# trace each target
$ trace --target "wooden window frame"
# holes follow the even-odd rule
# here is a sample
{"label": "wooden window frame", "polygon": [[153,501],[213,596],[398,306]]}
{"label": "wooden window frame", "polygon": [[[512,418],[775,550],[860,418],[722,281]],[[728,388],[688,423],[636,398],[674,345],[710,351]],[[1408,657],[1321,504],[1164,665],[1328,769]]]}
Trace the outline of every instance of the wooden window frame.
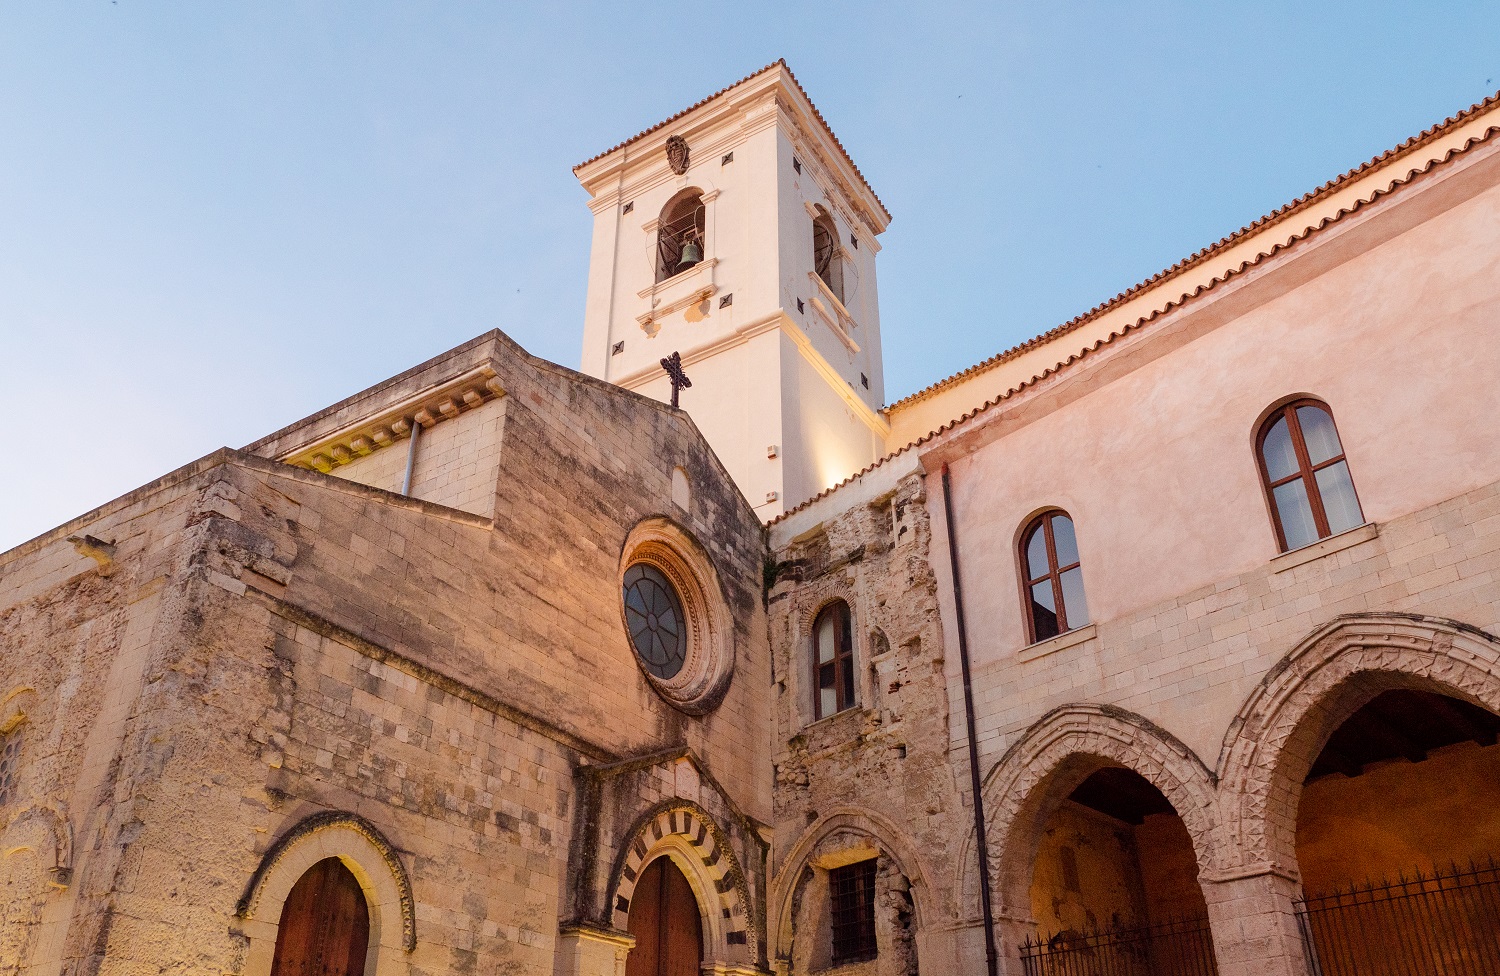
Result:
{"label": "wooden window frame", "polygon": [[[1275,407],[1262,421],[1255,439],[1256,464],[1278,547],[1282,554],[1291,551],[1287,543],[1280,510],[1275,499],[1274,489],[1302,479],[1318,536],[1310,545],[1333,536],[1315,474],[1319,471],[1345,462],[1356,501],[1359,505],[1359,490],[1354,482],[1352,467],[1347,465],[1347,457],[1333,412],[1327,404],[1315,398],[1301,397]],[[1338,439],[1340,451],[1337,455],[1315,465],[1311,463],[1297,411],[1301,407],[1314,407],[1326,415]],[[1278,421],[1286,419],[1289,434],[1297,460],[1298,471],[1273,483],[1270,477],[1264,452],[1265,441]]]}
{"label": "wooden window frame", "polygon": [[[812,683],[813,712],[815,721],[854,708],[857,703],[857,688],[853,687],[855,683],[852,610],[847,600],[835,599],[822,606],[814,618],[812,628],[812,652],[810,656]],[[838,613],[842,607],[842,619],[835,628],[835,646],[832,661],[820,664],[819,636],[823,619],[828,613]],[[821,692],[821,669],[832,667],[834,672],[835,692],[835,709],[828,715],[823,714]]]}
{"label": "wooden window frame", "polygon": [[[1018,554],[1021,571],[1023,608],[1026,621],[1028,644],[1035,644],[1044,639],[1038,637],[1032,597],[1033,586],[1050,578],[1057,613],[1059,630],[1055,637],[1065,634],[1076,628],[1068,623],[1066,607],[1061,581],[1063,573],[1081,567],[1081,546],[1078,561],[1059,567],[1052,525],[1053,519],[1059,516],[1066,518],[1074,525],[1075,541],[1077,532],[1076,523],[1068,512],[1061,509],[1050,509],[1039,514],[1027,522],[1020,536]],[[1037,531],[1044,532],[1049,572],[1033,577],[1028,555],[1030,542]]]}

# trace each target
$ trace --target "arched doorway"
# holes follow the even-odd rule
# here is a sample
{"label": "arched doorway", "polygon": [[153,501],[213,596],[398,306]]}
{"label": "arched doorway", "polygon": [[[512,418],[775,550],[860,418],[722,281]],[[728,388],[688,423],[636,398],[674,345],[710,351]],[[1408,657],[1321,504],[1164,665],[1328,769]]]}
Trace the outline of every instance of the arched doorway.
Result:
{"label": "arched doorway", "polygon": [[1296,853],[1305,897],[1298,910],[1304,942],[1319,972],[1329,976],[1357,973],[1366,976],[1412,972],[1447,974],[1500,971],[1500,743],[1500,717],[1478,705],[1425,687],[1375,688],[1355,692],[1365,699],[1326,738],[1302,784],[1296,822]]}
{"label": "arched doorway", "polygon": [[650,862],[638,877],[629,906],[628,930],[636,939],[636,945],[629,953],[625,976],[698,976],[703,959],[702,938],[702,922],[698,902],[686,877],[666,855]]}
{"label": "arched doorway", "polygon": [[326,858],[313,865],[293,886],[284,903],[279,922],[271,976],[364,976],[370,929],[368,906],[358,881],[339,858]]}
{"label": "arched doorway", "polygon": [[1166,796],[1140,774],[1123,766],[1107,765],[1090,772],[1052,811],[1040,834],[1033,862],[1030,899],[1036,934],[1023,951],[1029,973],[1089,972],[1211,974],[1216,972],[1205,899],[1198,880],[1198,865],[1188,829]]}

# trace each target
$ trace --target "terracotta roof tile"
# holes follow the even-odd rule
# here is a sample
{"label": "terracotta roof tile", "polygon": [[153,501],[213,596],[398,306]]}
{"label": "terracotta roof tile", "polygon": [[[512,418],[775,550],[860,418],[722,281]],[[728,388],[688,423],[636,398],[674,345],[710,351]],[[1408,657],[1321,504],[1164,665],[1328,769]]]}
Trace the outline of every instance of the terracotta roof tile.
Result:
{"label": "terracotta roof tile", "polygon": [[1355,180],[1397,161],[1402,157],[1444,135],[1447,131],[1500,104],[1500,92],[1437,124],[1245,226],[1215,243],[1194,253],[1090,310],[1042,334],[984,360],[888,405],[886,412],[926,399],[971,377],[982,373],[1082,326],[1146,291],[1203,263],[1217,254],[1253,235],[1296,214]]}
{"label": "terracotta roof tile", "polygon": [[892,216],[862,173],[784,59],[773,62],[642,131],[574,167],[574,172],[625,147],[645,136],[669,125],[726,93],[778,66],[786,71],[793,84],[810,105],[816,118],[824,127],[846,161],[880,207],[887,221],[891,220]]}
{"label": "terracotta roof tile", "polygon": [[[1210,291],[1302,242],[1350,215],[1364,209],[1445,163],[1500,134],[1500,124],[1495,124],[1440,157],[1428,161],[1425,165],[1391,181],[1385,188],[1376,188],[1366,197],[1307,228],[1248,260],[1128,324],[1077,353],[906,445],[873,462],[858,472],[802,502],[768,522],[768,526],[779,523],[897,457],[926,444],[1066,369],[1119,338],[1139,330],[1185,305],[1191,300]],[[1500,92],[1426,132],[1425,136],[1452,125],[1459,117],[1471,117],[1478,109],[1500,104]],[[1398,149],[1415,144],[1409,139]]]}

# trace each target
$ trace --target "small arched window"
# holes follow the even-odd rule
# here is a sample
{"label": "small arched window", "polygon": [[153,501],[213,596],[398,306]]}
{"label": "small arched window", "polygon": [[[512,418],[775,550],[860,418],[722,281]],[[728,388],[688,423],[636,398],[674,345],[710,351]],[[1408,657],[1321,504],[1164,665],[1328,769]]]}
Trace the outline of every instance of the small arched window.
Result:
{"label": "small arched window", "polygon": [[19,775],[21,736],[21,730],[18,726],[7,733],[0,733],[0,807],[7,805],[16,795],[15,785]]}
{"label": "small arched window", "polygon": [[1059,509],[1038,516],[1027,526],[1022,536],[1021,556],[1027,587],[1026,600],[1030,642],[1035,643],[1089,624],[1089,615],[1074,527],[1070,517]]}
{"label": "small arched window", "polygon": [[339,858],[333,857],[316,862],[293,886],[284,903],[279,922],[271,976],[364,976],[370,925],[367,902],[357,880]]}
{"label": "small arched window", "polygon": [[1364,520],[1334,421],[1327,405],[1312,399],[1301,399],[1276,409],[1263,423],[1257,438],[1258,459],[1273,518],[1278,543],[1283,553],[1362,525]]}
{"label": "small arched window", "polygon": [[657,237],[655,281],[661,282],[696,265],[704,259],[705,209],[698,191],[692,190],[676,197],[668,203],[661,213]]}
{"label": "small arched window", "polygon": [[851,613],[847,602],[837,600],[825,607],[816,618],[813,631],[814,718],[819,719],[853,707],[855,703],[855,677]]}
{"label": "small arched window", "polygon": [[839,255],[839,236],[831,216],[820,207],[813,223],[813,246],[815,271],[823,282],[840,302],[844,303],[844,288],[842,268]]}

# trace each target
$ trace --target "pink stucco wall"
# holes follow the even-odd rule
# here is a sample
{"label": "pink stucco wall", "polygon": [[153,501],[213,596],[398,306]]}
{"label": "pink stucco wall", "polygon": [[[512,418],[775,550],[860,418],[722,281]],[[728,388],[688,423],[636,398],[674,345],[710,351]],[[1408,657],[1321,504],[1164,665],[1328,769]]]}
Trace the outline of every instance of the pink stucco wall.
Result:
{"label": "pink stucco wall", "polygon": [[[1489,189],[1361,253],[1359,244],[1401,229],[1390,210],[1252,278],[1157,328],[1119,340],[1101,356],[996,412],[993,427],[1011,429],[952,460],[954,495],[969,618],[978,658],[995,662],[1026,645],[1014,537],[1029,515],[1044,507],[1063,507],[1075,520],[1092,617],[1098,623],[1268,563],[1278,553],[1251,444],[1258,422],[1273,404],[1296,394],[1314,395],[1331,405],[1367,520],[1379,523],[1500,479],[1500,353],[1494,332],[1500,311],[1500,189]],[[1226,322],[1213,322],[1224,304],[1237,306]],[[1176,346],[1158,356],[1151,344]]]}

